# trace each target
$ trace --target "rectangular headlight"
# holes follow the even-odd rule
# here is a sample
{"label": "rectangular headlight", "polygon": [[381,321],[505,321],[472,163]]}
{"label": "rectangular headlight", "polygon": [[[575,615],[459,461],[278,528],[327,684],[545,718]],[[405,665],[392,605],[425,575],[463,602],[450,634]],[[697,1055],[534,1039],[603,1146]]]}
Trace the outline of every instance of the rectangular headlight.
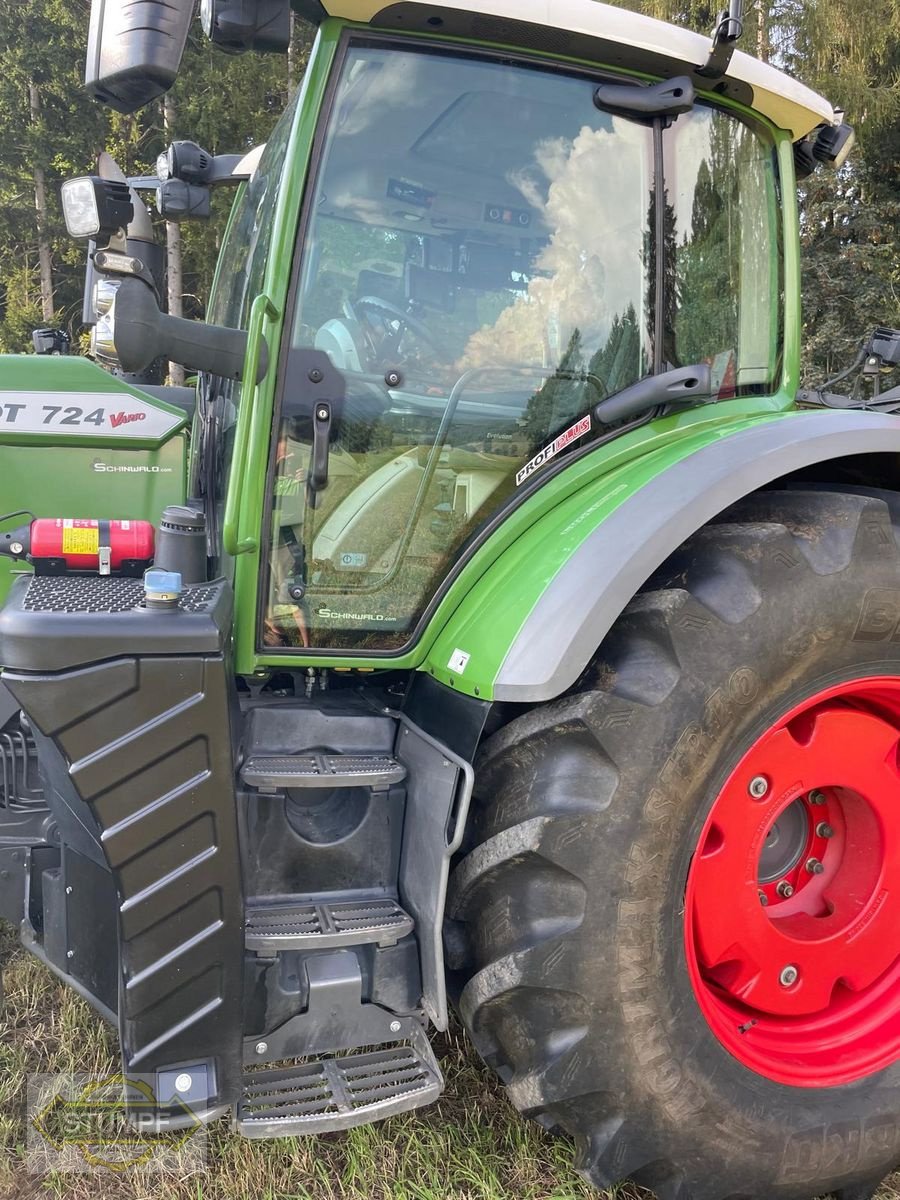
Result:
{"label": "rectangular headlight", "polygon": [[128,183],[91,176],[66,181],[62,186],[61,197],[66,225],[71,236],[77,238],[98,238],[102,235],[111,236],[121,230],[126,231],[134,216],[134,208]]}
{"label": "rectangular headlight", "polygon": [[64,217],[69,235],[74,238],[88,238],[96,236],[100,231],[100,218],[96,194],[92,178],[84,177],[66,181],[62,186],[61,197]]}
{"label": "rectangular headlight", "polygon": [[819,131],[814,144],[813,153],[816,158],[837,170],[844,165],[856,141],[854,129],[848,124],[842,123],[836,126],[826,127]]}

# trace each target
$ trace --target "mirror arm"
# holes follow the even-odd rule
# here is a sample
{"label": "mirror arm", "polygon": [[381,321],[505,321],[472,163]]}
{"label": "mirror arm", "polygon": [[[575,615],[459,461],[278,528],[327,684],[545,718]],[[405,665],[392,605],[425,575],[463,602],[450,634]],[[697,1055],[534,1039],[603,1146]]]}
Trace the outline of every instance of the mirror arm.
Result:
{"label": "mirror arm", "polygon": [[[123,281],[117,295],[115,305],[115,345],[123,371],[139,372],[160,356],[188,368],[235,380],[243,380],[249,335],[244,331],[161,314],[153,291],[140,279],[130,278]],[[255,382],[259,383],[265,376],[268,368],[268,348],[263,340],[260,349]]]}

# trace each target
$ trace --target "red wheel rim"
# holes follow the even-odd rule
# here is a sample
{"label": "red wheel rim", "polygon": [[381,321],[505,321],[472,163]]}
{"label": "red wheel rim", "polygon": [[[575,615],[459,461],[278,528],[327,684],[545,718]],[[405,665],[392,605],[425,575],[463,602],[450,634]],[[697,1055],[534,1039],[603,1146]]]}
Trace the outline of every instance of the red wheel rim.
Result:
{"label": "red wheel rim", "polygon": [[797,1086],[826,1087],[849,1083],[886,1068],[900,1057],[900,677],[878,677],[844,683],[818,693],[789,711],[759,737],[731,774],[715,800],[694,853],[685,894],[686,957],[692,984],[703,1014],[720,1043],[745,1066],[777,1082]]}

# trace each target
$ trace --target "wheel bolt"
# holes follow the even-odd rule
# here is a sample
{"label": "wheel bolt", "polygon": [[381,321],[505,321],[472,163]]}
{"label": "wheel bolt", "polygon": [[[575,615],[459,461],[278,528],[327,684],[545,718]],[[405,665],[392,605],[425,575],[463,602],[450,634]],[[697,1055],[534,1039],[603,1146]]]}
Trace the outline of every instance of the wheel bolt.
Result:
{"label": "wheel bolt", "polygon": [[824,868],[821,862],[813,857],[806,862],[806,869],[810,874],[817,875],[823,873]]}
{"label": "wheel bolt", "polygon": [[760,904],[764,907],[768,905],[768,898],[763,890],[759,890],[758,895]]}
{"label": "wheel bolt", "polygon": [[794,893],[794,887],[788,880],[782,880],[777,886],[776,890],[778,895],[786,899],[790,898]]}
{"label": "wheel bolt", "polygon": [[816,835],[825,839],[831,839],[834,835],[834,830],[828,823],[823,821],[817,824],[816,829]]}
{"label": "wheel bolt", "polygon": [[808,799],[810,804],[815,805],[824,805],[826,802],[826,797],[820,790],[814,790],[809,793]]}
{"label": "wheel bolt", "polygon": [[268,1049],[268,1044],[264,1041],[260,1041],[256,1043],[255,1050],[258,1055],[262,1055],[266,1053]]}
{"label": "wheel bolt", "polygon": [[779,978],[779,984],[784,987],[789,987],[795,984],[799,977],[799,972],[797,967],[789,964],[782,968]]}
{"label": "wheel bolt", "polygon": [[748,786],[749,794],[756,799],[760,799],[765,796],[768,790],[769,786],[768,780],[763,775],[759,775],[752,778]]}

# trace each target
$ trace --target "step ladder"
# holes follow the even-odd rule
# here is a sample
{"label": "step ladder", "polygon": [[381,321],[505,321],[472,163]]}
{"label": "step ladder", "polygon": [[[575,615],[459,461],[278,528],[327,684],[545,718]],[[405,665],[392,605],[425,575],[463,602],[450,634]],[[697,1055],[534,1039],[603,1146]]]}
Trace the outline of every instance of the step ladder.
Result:
{"label": "step ladder", "polygon": [[384,789],[402,781],[406,775],[406,768],[390,755],[306,753],[294,755],[270,756],[252,756],[245,761],[239,776],[245,785],[264,791],[275,791],[308,788],[364,787]]}
{"label": "step ladder", "polygon": [[380,895],[337,901],[315,898],[303,903],[281,903],[249,906],[245,919],[245,948],[260,956],[271,957],[284,950],[314,950],[374,943],[380,946],[394,945],[413,931],[414,921],[394,899]]}
{"label": "step ladder", "polygon": [[406,1041],[369,1052],[324,1057],[287,1067],[250,1070],[244,1072],[242,1094],[234,1122],[239,1133],[248,1138],[275,1138],[345,1130],[425,1106],[437,1100],[443,1089],[443,1077],[423,1029]]}

